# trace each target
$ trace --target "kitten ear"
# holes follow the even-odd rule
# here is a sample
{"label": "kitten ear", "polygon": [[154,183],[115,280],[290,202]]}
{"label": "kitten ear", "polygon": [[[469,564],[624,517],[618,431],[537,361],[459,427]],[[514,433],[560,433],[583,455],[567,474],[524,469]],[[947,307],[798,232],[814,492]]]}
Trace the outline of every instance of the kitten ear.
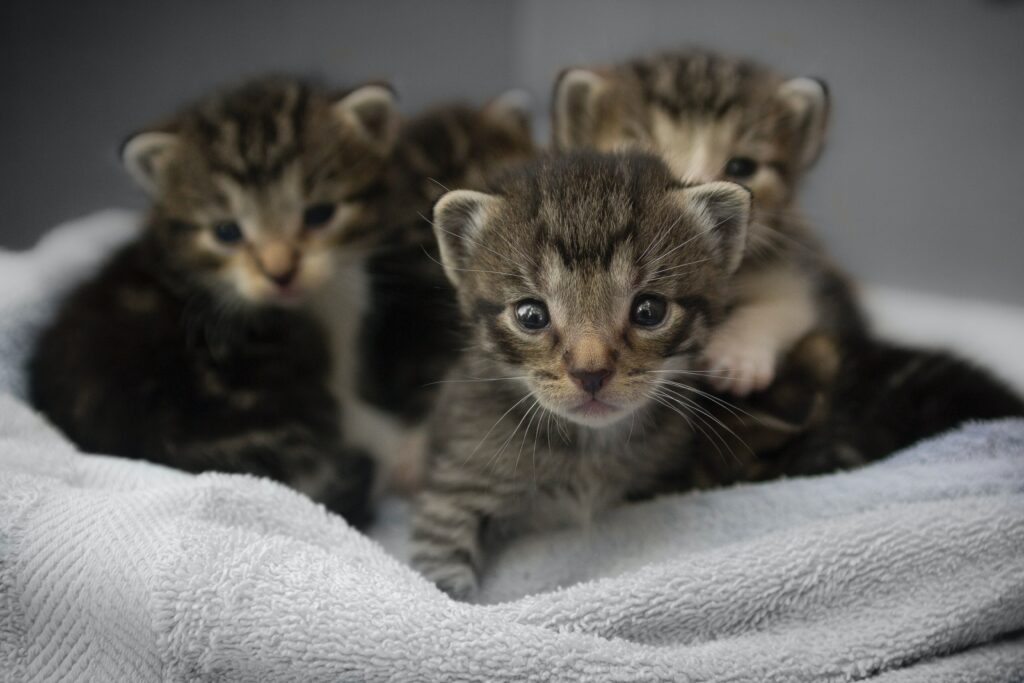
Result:
{"label": "kitten ear", "polygon": [[503,93],[486,104],[484,108],[485,113],[494,119],[500,121],[517,130],[527,137],[532,136],[532,130],[531,121],[533,113],[533,98],[526,90],[515,89]]}
{"label": "kitten ear", "polygon": [[135,133],[121,144],[120,155],[123,165],[136,182],[150,195],[156,195],[166,177],[166,173],[179,148],[180,140],[177,134],[158,131]]}
{"label": "kitten ear", "polygon": [[465,268],[477,238],[486,223],[488,214],[502,201],[497,197],[486,193],[468,190],[455,190],[446,193],[435,204],[433,212],[433,228],[439,245],[441,259],[446,275],[456,287],[459,283],[461,270]]}
{"label": "kitten ear", "polygon": [[332,106],[335,115],[347,125],[355,126],[356,130],[384,152],[390,151],[397,136],[399,118],[395,93],[387,85],[371,84],[357,88],[337,100]]}
{"label": "kitten ear", "polygon": [[712,240],[721,263],[730,274],[738,268],[744,256],[752,205],[752,193],[741,185],[731,182],[717,181],[675,191],[681,193],[683,202],[702,219],[708,235]]}
{"label": "kitten ear", "polygon": [[593,144],[597,128],[599,109],[609,86],[608,80],[594,71],[580,68],[570,68],[560,74],[554,87],[552,110],[552,132],[555,147],[563,150],[588,146]]}
{"label": "kitten ear", "polygon": [[801,168],[808,168],[817,160],[824,145],[830,110],[830,99],[827,85],[822,80],[806,77],[799,77],[784,82],[777,93],[794,115],[797,142],[799,146],[798,159]]}

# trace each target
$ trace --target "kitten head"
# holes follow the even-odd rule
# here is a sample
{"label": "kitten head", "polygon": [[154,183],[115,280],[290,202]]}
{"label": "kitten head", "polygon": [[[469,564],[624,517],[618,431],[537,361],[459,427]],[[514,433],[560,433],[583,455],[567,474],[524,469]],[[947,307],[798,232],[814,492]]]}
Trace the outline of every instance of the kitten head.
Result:
{"label": "kitten head", "polygon": [[770,238],[758,233],[758,223],[775,229],[792,201],[801,176],[817,158],[822,150],[829,111],[828,91],[822,82],[811,78],[785,79],[758,64],[699,51],[665,54],[606,69],[570,69],[562,73],[554,89],[553,132],[555,145],[561,149],[588,147],[600,150],[639,149],[661,154],[678,178],[688,182],[733,181],[748,187],[756,197],[752,241]]}
{"label": "kitten head", "polygon": [[377,185],[395,140],[397,119],[393,93],[382,85],[365,85],[339,97],[297,81],[265,78],[204,99],[159,127],[133,135],[122,147],[122,158],[129,172],[154,200],[154,229],[168,267],[218,296],[241,302],[285,304],[298,301],[331,277],[338,246],[356,245],[366,238],[369,211],[364,200]]}
{"label": "kitten head", "polygon": [[682,185],[657,157],[641,154],[574,153],[540,160],[513,172],[497,185],[494,194],[459,189],[443,196],[435,207],[434,224],[445,271],[455,285],[464,316],[472,325],[479,348],[510,377],[520,377],[542,406],[581,424],[595,426],[613,423],[650,402],[666,371],[686,370],[701,351],[713,324],[721,317],[728,294],[728,281],[742,259],[750,207],[750,193],[736,183],[716,182],[693,186]]}
{"label": "kitten head", "polygon": [[488,176],[504,168],[529,159],[535,152],[530,122],[529,97],[523,91],[509,91],[480,108],[457,104],[434,108],[408,121],[400,132],[395,154],[396,165],[402,173],[401,184],[432,203],[450,188],[484,188]]}

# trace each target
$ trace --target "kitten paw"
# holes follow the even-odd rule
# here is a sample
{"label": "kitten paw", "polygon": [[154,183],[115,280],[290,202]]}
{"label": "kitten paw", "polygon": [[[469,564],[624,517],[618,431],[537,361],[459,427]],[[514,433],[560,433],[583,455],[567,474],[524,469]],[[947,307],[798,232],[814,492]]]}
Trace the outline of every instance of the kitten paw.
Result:
{"label": "kitten paw", "polygon": [[427,565],[418,562],[414,559],[413,564],[426,578],[430,580],[441,590],[455,600],[464,601],[473,597],[479,588],[476,573],[470,565],[450,563],[452,564]]}
{"label": "kitten paw", "polygon": [[742,396],[767,388],[774,378],[776,362],[775,353],[771,348],[733,337],[720,336],[713,338],[704,353],[706,367],[709,372],[709,381],[716,390]]}

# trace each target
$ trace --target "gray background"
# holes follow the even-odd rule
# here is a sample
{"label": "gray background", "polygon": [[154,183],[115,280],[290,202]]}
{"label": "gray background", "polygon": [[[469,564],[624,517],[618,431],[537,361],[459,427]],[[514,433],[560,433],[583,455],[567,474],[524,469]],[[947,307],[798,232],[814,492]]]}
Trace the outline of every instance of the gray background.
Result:
{"label": "gray background", "polygon": [[395,83],[409,113],[438,98],[483,100],[512,86],[524,86],[536,96],[543,115],[552,78],[565,65],[613,59],[660,48],[697,44],[758,57],[789,73],[823,76],[834,89],[835,115],[829,149],[807,185],[805,207],[841,263],[866,281],[1024,304],[1024,183],[1020,172],[1024,160],[1024,3],[992,0],[851,2],[726,0],[699,2],[580,0],[389,0],[376,2],[177,0],[168,3],[18,1],[0,7],[0,42],[7,56],[0,63],[2,153],[0,157],[0,246],[27,247],[56,222],[111,205],[141,206],[141,198],[117,166],[114,151],[121,138],[214,84],[269,70],[318,75],[338,84],[383,77]]}

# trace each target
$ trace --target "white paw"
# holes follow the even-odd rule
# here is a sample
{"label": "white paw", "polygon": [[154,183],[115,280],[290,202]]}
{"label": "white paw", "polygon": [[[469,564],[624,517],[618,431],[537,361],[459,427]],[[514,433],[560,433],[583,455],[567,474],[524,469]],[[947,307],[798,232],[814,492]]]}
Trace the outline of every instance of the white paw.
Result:
{"label": "white paw", "polygon": [[742,396],[768,387],[774,378],[776,359],[774,350],[768,346],[730,335],[715,335],[705,350],[704,355],[709,381],[716,390]]}

